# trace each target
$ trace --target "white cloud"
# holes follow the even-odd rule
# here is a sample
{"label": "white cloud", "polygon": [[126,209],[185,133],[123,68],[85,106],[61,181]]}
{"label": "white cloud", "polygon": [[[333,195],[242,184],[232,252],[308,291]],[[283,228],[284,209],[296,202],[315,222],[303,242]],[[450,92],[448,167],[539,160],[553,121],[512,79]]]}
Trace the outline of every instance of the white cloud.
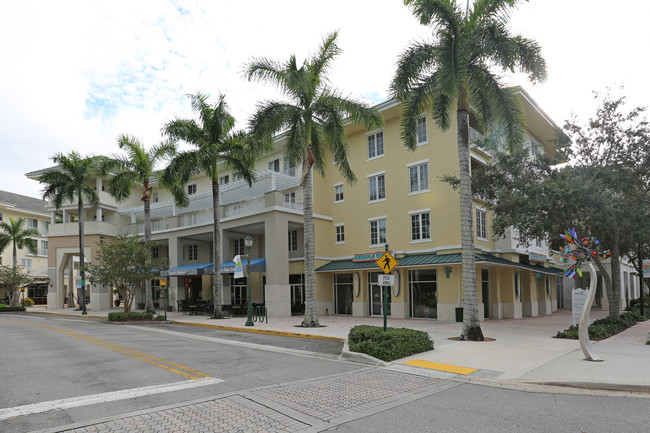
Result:
{"label": "white cloud", "polygon": [[[366,0],[317,2],[306,0],[250,0],[245,2],[184,0],[114,1],[108,2],[29,0],[3,3],[0,7],[0,37],[3,42],[3,54],[0,58],[0,146],[3,164],[0,189],[31,195],[39,195],[40,185],[24,177],[24,173],[51,165],[48,159],[54,152],[108,153],[117,152],[116,136],[124,132],[140,137],[147,145],[159,141],[162,124],[176,116],[192,116],[185,95],[199,91],[213,95],[223,92],[241,127],[261,99],[279,96],[275,89],[260,83],[248,83],[241,78],[244,64],[256,55],[282,60],[295,53],[300,62],[316,49],[325,34],[338,29],[342,55],[334,62],[330,77],[333,85],[349,95],[375,102],[386,98],[398,55],[411,41],[426,38],[431,32],[419,24],[398,0]],[[549,66],[549,79],[544,85],[532,86],[515,77],[559,125],[574,110],[587,117],[593,110],[592,90],[603,90],[607,84],[625,83],[631,104],[647,105],[650,94],[645,79],[647,60],[641,51],[647,39],[644,20],[649,16],[650,4],[628,0],[620,0],[615,8],[602,0],[534,0],[522,4],[510,19],[514,30],[540,42]]]}

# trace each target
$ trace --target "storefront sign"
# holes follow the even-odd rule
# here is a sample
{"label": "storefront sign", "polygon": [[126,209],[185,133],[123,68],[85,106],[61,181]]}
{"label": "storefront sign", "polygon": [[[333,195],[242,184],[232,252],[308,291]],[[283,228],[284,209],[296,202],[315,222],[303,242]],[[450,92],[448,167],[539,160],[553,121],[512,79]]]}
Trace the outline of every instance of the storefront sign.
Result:
{"label": "storefront sign", "polygon": [[650,260],[643,260],[643,278],[650,278]]}
{"label": "storefront sign", "polygon": [[358,262],[375,261],[382,257],[384,253],[385,252],[376,252],[374,253],[366,253],[354,254],[353,262]]}
{"label": "storefront sign", "polygon": [[546,256],[541,254],[529,252],[529,261],[536,262],[545,263],[546,261]]}

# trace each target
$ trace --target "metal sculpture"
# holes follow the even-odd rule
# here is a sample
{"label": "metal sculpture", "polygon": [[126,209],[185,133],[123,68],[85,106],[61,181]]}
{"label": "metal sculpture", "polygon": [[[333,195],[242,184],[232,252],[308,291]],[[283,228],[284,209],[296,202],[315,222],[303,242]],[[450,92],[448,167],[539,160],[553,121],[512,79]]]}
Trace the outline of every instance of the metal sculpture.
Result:
{"label": "metal sculpture", "polygon": [[607,250],[600,252],[598,251],[599,241],[588,232],[588,236],[580,239],[575,229],[570,228],[559,236],[567,242],[561,253],[563,262],[568,263],[570,259],[576,262],[565,269],[564,276],[573,280],[578,276],[582,277],[582,271],[581,266],[585,261],[589,264],[592,277],[590,282],[589,295],[587,301],[582,308],[581,317],[579,324],[579,339],[581,348],[586,360],[593,361],[604,361],[594,351],[589,339],[588,330],[588,315],[594,302],[596,290],[596,269],[591,259],[600,255],[604,258],[608,258],[612,254]]}

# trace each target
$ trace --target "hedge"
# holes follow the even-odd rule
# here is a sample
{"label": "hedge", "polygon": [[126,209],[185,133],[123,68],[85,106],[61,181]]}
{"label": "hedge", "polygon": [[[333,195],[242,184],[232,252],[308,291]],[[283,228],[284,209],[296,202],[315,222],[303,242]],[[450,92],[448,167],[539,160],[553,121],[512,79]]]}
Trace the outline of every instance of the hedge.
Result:
{"label": "hedge", "polygon": [[[647,316],[641,316],[638,310],[622,312],[618,318],[607,317],[596,320],[589,326],[588,331],[590,340],[603,340],[621,332],[633,326],[638,322],[647,320]],[[563,331],[559,331],[556,336],[558,338],[578,339],[578,326],[572,326]]]}
{"label": "hedge", "polygon": [[350,351],[364,353],[379,359],[386,361],[390,361],[434,349],[433,342],[426,332],[404,328],[387,328],[386,332],[383,331],[383,327],[379,327],[366,325],[352,327],[348,336],[348,342]]}
{"label": "hedge", "polygon": [[0,308],[0,312],[22,312],[26,311],[25,307],[19,306],[3,306],[1,307]]}
{"label": "hedge", "polygon": [[151,313],[132,312],[128,313],[120,312],[112,312],[108,314],[108,321],[150,321],[154,319],[154,315]]}

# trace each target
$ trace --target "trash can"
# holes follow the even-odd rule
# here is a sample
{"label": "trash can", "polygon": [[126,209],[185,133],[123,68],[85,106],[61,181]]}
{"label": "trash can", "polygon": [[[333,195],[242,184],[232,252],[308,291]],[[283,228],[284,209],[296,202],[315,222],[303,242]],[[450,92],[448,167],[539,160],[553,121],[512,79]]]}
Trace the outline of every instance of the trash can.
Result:
{"label": "trash can", "polygon": [[456,307],[455,310],[456,322],[463,322],[463,307]]}

